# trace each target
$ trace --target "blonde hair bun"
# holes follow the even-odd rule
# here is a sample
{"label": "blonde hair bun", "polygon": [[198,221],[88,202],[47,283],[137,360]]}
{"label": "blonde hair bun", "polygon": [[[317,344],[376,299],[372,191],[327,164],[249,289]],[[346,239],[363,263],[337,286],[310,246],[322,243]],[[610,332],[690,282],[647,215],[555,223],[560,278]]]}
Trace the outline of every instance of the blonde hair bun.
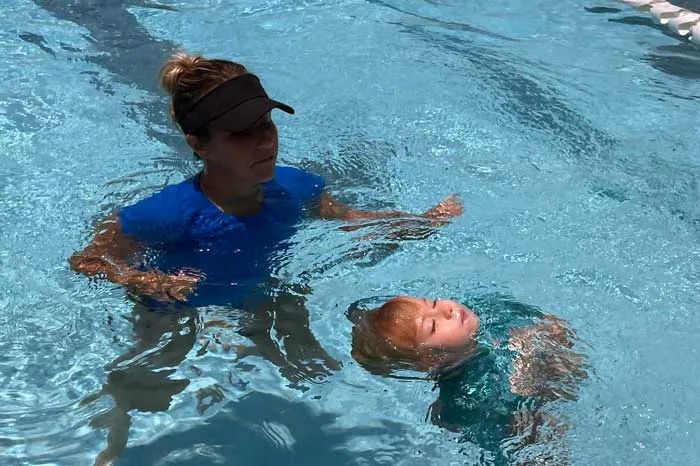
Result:
{"label": "blonde hair bun", "polygon": [[163,66],[160,75],[161,86],[172,96],[180,85],[182,77],[195,70],[203,58],[201,54],[189,54],[185,52],[176,52]]}

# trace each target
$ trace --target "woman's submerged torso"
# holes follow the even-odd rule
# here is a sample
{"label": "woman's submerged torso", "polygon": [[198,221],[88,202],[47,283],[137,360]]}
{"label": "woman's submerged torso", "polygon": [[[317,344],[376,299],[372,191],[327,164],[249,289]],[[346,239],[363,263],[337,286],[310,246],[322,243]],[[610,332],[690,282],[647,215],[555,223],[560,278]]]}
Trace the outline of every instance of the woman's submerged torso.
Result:
{"label": "woman's submerged torso", "polygon": [[292,167],[277,167],[274,179],[263,185],[263,206],[258,214],[242,217],[227,214],[218,209],[200,189],[199,175],[168,187],[153,196],[121,210],[119,215],[123,231],[148,247],[139,265],[143,269],[156,269],[166,273],[176,273],[184,270],[204,275],[196,289],[188,298],[187,305],[237,305],[259,284],[269,277],[274,256],[287,247],[310,203],[319,197],[324,187],[322,178]]}

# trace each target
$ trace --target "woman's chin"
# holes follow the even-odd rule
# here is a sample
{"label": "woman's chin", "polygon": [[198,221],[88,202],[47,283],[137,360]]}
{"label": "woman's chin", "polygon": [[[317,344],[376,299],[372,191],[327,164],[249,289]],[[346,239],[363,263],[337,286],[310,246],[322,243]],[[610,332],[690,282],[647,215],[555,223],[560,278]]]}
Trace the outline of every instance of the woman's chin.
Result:
{"label": "woman's chin", "polygon": [[275,171],[275,162],[274,160],[270,162],[256,164],[251,167],[252,174],[259,183],[263,183],[271,181],[274,177]]}
{"label": "woman's chin", "polygon": [[254,167],[253,173],[255,178],[258,183],[265,183],[271,181],[274,177],[274,165],[270,168],[265,167],[265,169]]}

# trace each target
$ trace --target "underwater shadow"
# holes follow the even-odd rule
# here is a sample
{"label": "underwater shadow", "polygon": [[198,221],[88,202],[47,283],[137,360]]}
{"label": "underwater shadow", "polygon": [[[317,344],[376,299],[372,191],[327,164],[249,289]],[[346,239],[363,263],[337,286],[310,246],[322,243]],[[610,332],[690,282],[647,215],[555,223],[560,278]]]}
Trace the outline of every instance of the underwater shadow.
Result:
{"label": "underwater shadow", "polygon": [[[33,0],[35,4],[59,19],[69,21],[83,27],[90,32],[84,38],[93,43],[94,47],[103,53],[91,55],[84,53],[80,55],[80,59],[97,65],[111,73],[109,78],[128,85],[134,85],[158,97],[148,102],[129,102],[130,117],[136,121],[145,124],[145,129],[148,136],[172,148],[179,156],[166,156],[152,160],[156,165],[177,170],[182,173],[191,174],[193,169],[186,163],[192,160],[191,153],[168,116],[168,101],[164,93],[159,90],[158,74],[162,65],[169,55],[179,49],[179,45],[170,41],[154,38],[126,8],[136,6],[172,10],[171,8],[148,2],[117,0],[65,0],[60,2],[48,0]],[[95,75],[93,80],[98,88],[109,88],[109,84],[99,82],[107,78]],[[24,35],[44,50],[43,41],[41,46],[31,32]]]}
{"label": "underwater shadow", "polygon": [[681,78],[693,80],[700,80],[700,50],[688,43],[683,42],[675,45],[666,45],[657,47],[650,51],[644,61],[648,63],[654,68],[661,72]]}
{"label": "underwater shadow", "polygon": [[568,105],[563,97],[560,97],[554,89],[519,71],[514,65],[513,57],[499,56],[496,51],[455,35],[439,33],[419,25],[397,24],[404,32],[461,58],[464,62],[464,74],[478,75],[482,83],[490,87],[490,92],[496,105],[502,109],[502,114],[511,116],[515,123],[532,130],[546,134],[565,148],[563,153],[579,161],[594,159],[608,159],[616,143],[615,139],[604,131],[598,128]]}
{"label": "underwater shadow", "polygon": [[202,426],[185,432],[168,435],[150,444],[128,449],[115,464],[116,466],[165,465],[192,466],[222,465],[255,466],[274,464],[288,464],[311,465],[378,464],[374,451],[360,451],[348,448],[348,442],[363,437],[381,437],[393,439],[382,444],[381,455],[383,465],[389,457],[396,461],[408,448],[408,442],[400,440],[406,437],[405,427],[397,423],[386,422],[380,427],[360,427],[344,429],[334,426],[337,416],[332,414],[315,412],[302,401],[292,401],[273,395],[255,392],[245,396],[236,402],[232,403]]}
{"label": "underwater shadow", "polygon": [[[626,25],[647,27],[680,42],[675,45],[664,45],[651,49],[643,60],[655,69],[668,75],[695,80],[700,79],[700,50],[691,44],[684,38],[679,37],[663,26],[655,23],[652,19],[646,16],[624,16],[626,17],[610,19],[607,21]],[[696,9],[700,12],[700,2],[692,2],[697,4]],[[681,2],[673,2],[676,4]]]}

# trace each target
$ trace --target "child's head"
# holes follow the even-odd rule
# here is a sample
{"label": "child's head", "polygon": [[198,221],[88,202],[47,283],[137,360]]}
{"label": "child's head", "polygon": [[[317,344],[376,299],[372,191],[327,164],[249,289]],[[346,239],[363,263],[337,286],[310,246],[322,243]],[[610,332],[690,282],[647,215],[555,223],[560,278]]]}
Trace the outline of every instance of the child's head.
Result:
{"label": "child's head", "polygon": [[425,369],[445,361],[447,354],[458,355],[473,345],[479,326],[479,319],[473,311],[454,301],[448,300],[433,300],[411,297],[397,297],[386,302],[381,306],[363,314],[353,330],[353,357],[364,365],[369,361],[384,360],[403,361],[421,369]]}

